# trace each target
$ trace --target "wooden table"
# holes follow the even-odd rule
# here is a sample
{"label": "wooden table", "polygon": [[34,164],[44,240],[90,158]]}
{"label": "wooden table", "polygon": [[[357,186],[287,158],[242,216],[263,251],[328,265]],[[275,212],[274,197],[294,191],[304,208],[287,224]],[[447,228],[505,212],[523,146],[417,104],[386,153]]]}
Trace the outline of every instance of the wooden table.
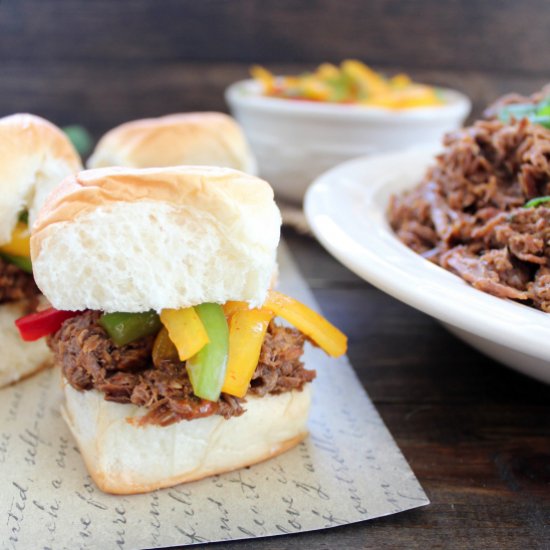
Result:
{"label": "wooden table", "polygon": [[497,364],[456,339],[431,318],[401,303],[359,279],[330,256],[313,239],[285,230],[284,236],[326,316],[349,335],[349,357],[362,382],[432,502],[430,506],[380,519],[312,533],[218,544],[213,548],[244,549],[336,548],[340,549],[379,548],[404,549],[417,548],[474,549],[550,549],[550,388]]}
{"label": "wooden table", "polygon": [[[82,123],[97,137],[121,121],[179,111],[226,109],[222,90],[231,82],[246,77],[251,63],[261,62],[278,73],[297,72],[314,67],[321,61],[357,57],[391,72],[405,70],[422,81],[459,88],[473,99],[475,116],[502,92],[531,93],[547,81],[550,68],[550,13],[547,0],[503,0],[496,2],[421,0],[403,3],[390,0],[303,0],[297,3],[274,0],[193,1],[167,0],[161,3],[145,0],[129,2],[69,0],[5,0],[0,3],[0,47],[3,56],[0,83],[1,115],[23,110],[41,114],[59,124]],[[484,548],[515,549],[550,548],[550,388],[504,368],[461,343],[432,319],[400,303],[357,278],[331,258],[314,240],[288,232],[284,234],[325,314],[350,336],[349,356],[361,380],[432,501],[428,507],[382,519],[314,533],[220,544],[216,547],[245,549],[304,548]]]}

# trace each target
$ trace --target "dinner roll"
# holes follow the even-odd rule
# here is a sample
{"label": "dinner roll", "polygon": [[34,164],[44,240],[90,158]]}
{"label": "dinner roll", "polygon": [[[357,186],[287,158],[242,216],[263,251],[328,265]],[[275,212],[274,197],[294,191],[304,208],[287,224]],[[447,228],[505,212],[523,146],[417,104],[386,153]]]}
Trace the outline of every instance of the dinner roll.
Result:
{"label": "dinner roll", "polygon": [[112,166],[122,166],[140,168],[185,165],[207,165],[234,168],[252,174],[256,174],[256,163],[241,129],[234,119],[223,113],[212,112],[174,114],[157,118],[138,120],[123,124],[111,130],[101,138],[88,162],[88,168],[94,168]]}
{"label": "dinner roll", "polygon": [[16,382],[46,367],[51,365],[51,353],[44,339],[33,342],[23,342],[14,323],[19,318],[28,313],[28,301],[21,300],[0,305],[0,347],[1,351],[0,372],[0,387]]}
{"label": "dinner roll", "polygon": [[293,447],[307,436],[307,418],[311,399],[309,384],[301,391],[292,391],[275,395],[269,394],[262,397],[247,396],[245,407],[246,411],[242,416],[226,419],[218,415],[178,422],[168,426],[138,425],[140,417],[147,413],[147,409],[129,404],[121,404],[107,401],[97,390],[77,391],[65,381],[64,386],[66,400],[62,413],[75,438],[90,475],[102,491],[118,494],[129,494],[146,492],[241,468],[273,457]]}
{"label": "dinner roll", "polygon": [[[61,130],[49,122],[37,116],[29,114],[16,114],[0,118],[0,245],[10,242],[20,214],[24,211],[29,211],[29,226],[33,223],[41,206],[52,189],[56,187],[65,177],[81,169],[80,158],[69,140]],[[50,352],[45,341],[23,342],[14,324],[15,320],[30,312],[29,302],[25,300],[6,302],[0,305],[0,347],[2,354],[0,361],[0,387],[16,382],[48,365],[50,361]],[[9,286],[12,282],[6,277],[2,284]]]}
{"label": "dinner roll", "polygon": [[0,119],[0,245],[9,242],[20,212],[27,209],[29,213],[29,227],[34,221],[38,211],[50,191],[65,177],[81,169],[80,158],[69,140],[61,130],[49,122],[37,116],[29,114],[15,114]]}
{"label": "dinner roll", "polygon": [[253,306],[260,306],[264,301],[275,266],[276,250],[280,235],[281,217],[273,199],[273,192],[268,183],[251,175],[225,168],[198,166],[182,166],[151,169],[107,168],[84,171],[66,179],[49,198],[36,221],[30,244],[35,279],[40,289],[56,308],[66,310],[93,310],[134,312],[186,307],[206,302],[224,303],[229,300],[247,301]]}

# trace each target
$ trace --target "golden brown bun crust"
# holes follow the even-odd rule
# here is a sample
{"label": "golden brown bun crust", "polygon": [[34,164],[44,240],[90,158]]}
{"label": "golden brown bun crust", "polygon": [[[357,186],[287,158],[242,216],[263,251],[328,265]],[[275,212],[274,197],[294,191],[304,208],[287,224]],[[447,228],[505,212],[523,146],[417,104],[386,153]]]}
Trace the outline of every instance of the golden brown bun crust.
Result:
{"label": "golden brown bun crust", "polygon": [[137,202],[143,200],[164,202],[176,205],[185,205],[188,201],[202,196],[201,201],[208,200],[216,185],[220,188],[232,186],[234,181],[241,190],[242,195],[256,195],[261,202],[273,202],[273,190],[266,181],[231,169],[203,166],[178,166],[163,168],[137,169],[116,167],[99,168],[80,172],[63,180],[49,196],[42,208],[40,214],[33,227],[31,242],[33,258],[38,254],[41,232],[55,223],[70,221],[96,209],[110,204]]}
{"label": "golden brown bun crust", "polygon": [[311,400],[309,384],[302,390],[261,397],[247,397],[246,412],[241,416],[227,419],[215,416],[180,422],[165,427],[153,426],[140,426],[135,421],[144,414],[145,409],[131,405],[108,402],[95,390],[80,392],[65,383],[65,404],[62,410],[63,416],[75,438],[89,473],[101,490],[115,494],[133,494],[147,492],[239,469],[269,459],[292,448],[307,436],[307,419]]}
{"label": "golden brown bun crust", "polygon": [[255,162],[242,130],[233,118],[225,114],[216,112],[199,112],[195,113],[183,113],[133,121],[123,124],[111,130],[101,138],[88,162],[88,168],[95,168],[113,166],[123,166],[139,168],[186,165],[208,165],[230,167],[249,173],[256,173]]}
{"label": "golden brown bun crust", "polygon": [[64,178],[81,169],[80,158],[69,140],[61,130],[46,120],[31,114],[14,114],[0,119],[0,244],[9,241],[21,210],[28,210],[30,225],[34,220],[37,213],[49,192]]}
{"label": "golden brown bun crust", "polygon": [[273,198],[273,191],[266,181],[233,169],[204,166],[180,166],[175,167],[140,169],[114,167],[84,171],[68,178],[50,195],[34,226],[31,241],[31,254],[35,282],[55,308],[69,310],[95,309],[132,312],[187,307],[205,302],[224,303],[229,300],[244,300],[257,307],[263,303],[275,265],[276,251],[280,236],[281,216]]}
{"label": "golden brown bun crust", "polygon": [[64,161],[76,172],[81,169],[80,157],[70,141],[62,130],[47,120],[35,115],[26,113],[19,113],[0,118],[0,165],[3,170],[10,157],[19,157],[27,153],[40,152]]}
{"label": "golden brown bun crust", "polygon": [[88,472],[99,489],[106,493],[126,495],[147,493],[161,489],[175,486],[180,484],[199,480],[216,475],[240,469],[260,463],[275,457],[293,448],[306,438],[308,434],[307,431],[285,441],[280,442],[275,446],[267,450],[263,456],[256,457],[252,460],[243,459],[242,462],[231,467],[231,470],[224,469],[223,467],[215,468],[209,471],[196,471],[170,477],[158,482],[146,484],[140,484],[126,485],[122,488],[118,483],[113,483],[113,479],[105,473],[94,468],[94,465],[87,460],[87,455],[81,451],[85,461]]}

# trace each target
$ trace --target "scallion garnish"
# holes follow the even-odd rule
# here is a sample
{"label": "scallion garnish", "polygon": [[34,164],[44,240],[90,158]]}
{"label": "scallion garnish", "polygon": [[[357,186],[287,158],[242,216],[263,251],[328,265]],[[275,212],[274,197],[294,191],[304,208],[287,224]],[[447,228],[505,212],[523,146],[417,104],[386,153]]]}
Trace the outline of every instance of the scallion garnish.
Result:
{"label": "scallion garnish", "polygon": [[548,202],[550,202],[550,196],[543,196],[541,197],[537,197],[530,200],[522,207],[526,208],[530,208],[537,207],[542,204]]}
{"label": "scallion garnish", "polygon": [[498,113],[498,119],[507,124],[512,118],[517,119],[526,118],[534,123],[550,129],[550,95],[536,104],[526,103],[511,104],[502,107]]}

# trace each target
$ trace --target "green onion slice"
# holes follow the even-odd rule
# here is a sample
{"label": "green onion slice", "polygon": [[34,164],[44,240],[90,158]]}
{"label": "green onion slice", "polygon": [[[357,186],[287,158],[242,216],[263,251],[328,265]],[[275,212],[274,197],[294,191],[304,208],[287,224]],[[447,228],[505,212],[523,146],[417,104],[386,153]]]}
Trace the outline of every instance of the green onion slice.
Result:
{"label": "green onion slice", "polygon": [[526,208],[530,208],[537,207],[542,204],[545,203],[550,202],[550,196],[543,196],[541,197],[537,197],[530,200],[522,207]]}

